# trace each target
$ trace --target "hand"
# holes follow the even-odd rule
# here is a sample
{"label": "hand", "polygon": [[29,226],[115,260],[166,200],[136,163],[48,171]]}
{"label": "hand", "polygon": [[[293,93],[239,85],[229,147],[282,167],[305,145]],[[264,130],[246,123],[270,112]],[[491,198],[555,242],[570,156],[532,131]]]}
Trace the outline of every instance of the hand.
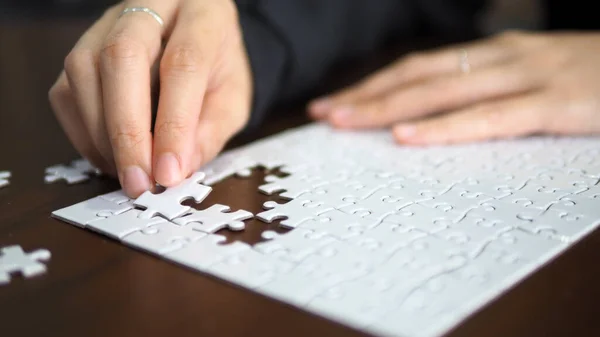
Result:
{"label": "hand", "polygon": [[[477,42],[430,52],[413,54],[401,59],[358,84],[333,95],[310,103],[309,111],[313,118],[326,120],[334,126],[342,128],[359,128],[392,126],[395,139],[400,143],[420,145],[464,142],[541,133],[568,135],[600,133],[600,33],[570,33],[534,34],[511,32]],[[462,52],[464,71],[460,70]]]}
{"label": "hand", "polygon": [[[80,39],[65,60],[65,69],[49,92],[51,106],[68,137],[78,151],[104,172],[116,174],[129,197],[135,197],[152,187],[154,181],[164,186],[171,186],[178,183],[215,156],[222,148],[227,140],[244,126],[249,116],[252,92],[251,73],[238,22],[235,4],[229,0],[128,0],[109,9]],[[159,103],[153,135],[151,131],[151,87],[158,80],[160,84]],[[148,7],[159,13],[164,21],[164,27],[148,13],[130,13],[120,16],[125,7]],[[155,64],[159,68],[158,74],[151,74]],[[167,42],[163,49],[162,40]]]}

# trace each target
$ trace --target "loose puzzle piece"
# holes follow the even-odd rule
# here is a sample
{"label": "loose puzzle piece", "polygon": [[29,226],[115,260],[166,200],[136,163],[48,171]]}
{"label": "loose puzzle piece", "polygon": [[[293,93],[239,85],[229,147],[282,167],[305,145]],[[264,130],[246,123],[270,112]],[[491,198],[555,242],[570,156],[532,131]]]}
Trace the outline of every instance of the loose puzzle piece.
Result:
{"label": "loose puzzle piece", "polygon": [[45,180],[46,183],[53,183],[60,180],[65,180],[69,184],[74,184],[89,180],[91,174],[99,174],[98,170],[85,160],[84,159],[73,161],[71,165],[56,165],[46,168],[45,173],[46,173]]}
{"label": "loose puzzle piece", "polygon": [[50,251],[43,249],[39,249],[29,253],[25,253],[21,247],[17,245],[2,248],[2,255],[0,255],[0,285],[5,284],[10,282],[10,273],[20,272],[24,278],[28,278],[45,273],[47,269],[45,265],[41,261],[46,261],[50,259],[51,255]]}
{"label": "loose puzzle piece", "polygon": [[183,226],[190,226],[197,230],[208,233],[214,233],[224,228],[227,228],[234,231],[239,231],[245,228],[244,220],[251,219],[254,215],[246,210],[239,210],[235,212],[230,212],[230,207],[225,205],[215,204],[204,210],[194,210],[190,213],[173,220],[176,223]]}
{"label": "loose puzzle piece", "polygon": [[131,209],[131,210],[109,217],[87,223],[87,227],[93,230],[110,237],[119,240],[132,233],[141,230],[150,226],[156,225],[167,222],[167,220],[161,217],[155,217],[148,219],[140,217],[142,211],[135,209]]}
{"label": "loose puzzle piece", "polygon": [[161,222],[144,227],[131,233],[122,238],[122,242],[128,245],[148,252],[159,256],[182,248],[208,235],[203,232],[197,231],[190,227],[185,227],[169,222]]}
{"label": "loose puzzle piece", "polygon": [[184,214],[191,209],[189,206],[184,206],[180,203],[192,198],[197,204],[204,200],[213,188],[200,184],[206,175],[200,171],[185,180],[177,186],[167,188],[165,191],[159,194],[154,194],[150,191],[146,191],[134,201],[134,205],[146,209],[139,215],[143,218],[148,219],[158,214],[167,219],[171,220]]}
{"label": "loose puzzle piece", "polygon": [[11,172],[7,171],[0,171],[0,188],[4,187],[9,185],[9,180],[7,179],[11,178]]}
{"label": "loose puzzle piece", "polygon": [[111,216],[117,215],[127,211],[133,209],[134,207],[131,201],[127,201],[120,204],[110,201],[105,198],[99,196],[62,209],[52,212],[52,217],[59,219],[79,227],[85,227],[92,222],[107,218]]}

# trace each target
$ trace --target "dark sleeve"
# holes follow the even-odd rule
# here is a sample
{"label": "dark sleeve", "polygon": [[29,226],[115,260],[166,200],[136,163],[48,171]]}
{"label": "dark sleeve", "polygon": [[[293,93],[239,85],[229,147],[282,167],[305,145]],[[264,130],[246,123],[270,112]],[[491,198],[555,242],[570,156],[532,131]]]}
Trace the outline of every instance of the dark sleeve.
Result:
{"label": "dark sleeve", "polygon": [[428,27],[435,31],[448,32],[452,25],[458,25],[457,30],[462,30],[469,18],[465,19],[466,14],[471,13],[464,5],[478,0],[262,0],[238,0],[239,15],[247,51],[250,59],[254,80],[254,100],[249,128],[255,127],[264,119],[269,107],[278,102],[303,95],[320,81],[329,68],[343,58],[359,56],[372,51],[387,41],[403,36],[414,36],[422,27]]}

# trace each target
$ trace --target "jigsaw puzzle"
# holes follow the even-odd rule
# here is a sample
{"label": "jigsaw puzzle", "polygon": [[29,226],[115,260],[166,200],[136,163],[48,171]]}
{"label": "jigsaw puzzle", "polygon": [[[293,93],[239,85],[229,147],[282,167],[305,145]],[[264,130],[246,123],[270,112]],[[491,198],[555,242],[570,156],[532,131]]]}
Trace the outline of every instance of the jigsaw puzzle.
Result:
{"label": "jigsaw puzzle", "polygon": [[0,188],[4,187],[9,185],[9,178],[11,178],[11,172],[7,171],[0,171]]}
{"label": "jigsaw puzzle", "polygon": [[[531,137],[526,139],[493,141],[475,144],[415,148],[398,146],[388,130],[340,131],[323,124],[313,124],[284,132],[225,153],[204,167],[206,174],[199,172],[183,184],[158,195],[147,194],[132,204],[117,191],[55,212],[56,217],[118,239],[130,246],[198,271],[212,275],[357,329],[381,336],[440,336],[600,225],[600,138]],[[211,189],[199,183],[213,184],[233,175],[247,175],[253,167],[278,168],[285,176],[268,175],[258,191],[284,200],[267,202],[257,218],[265,222],[280,220],[279,225],[290,230],[282,235],[270,230],[262,233],[263,241],[252,246],[241,242],[226,243],[224,236],[214,234],[220,229],[243,230],[251,213],[244,211],[231,212],[225,205],[213,205],[203,210],[191,210],[180,203],[185,198],[204,199]]]}
{"label": "jigsaw puzzle", "polygon": [[8,246],[1,249],[0,260],[0,285],[9,283],[11,279],[10,274],[18,272],[22,274],[23,277],[28,278],[33,277],[46,272],[47,268],[41,261],[47,261],[50,259],[51,255],[50,251],[43,249],[39,249],[29,253],[25,253],[21,247],[17,245],[12,246]]}

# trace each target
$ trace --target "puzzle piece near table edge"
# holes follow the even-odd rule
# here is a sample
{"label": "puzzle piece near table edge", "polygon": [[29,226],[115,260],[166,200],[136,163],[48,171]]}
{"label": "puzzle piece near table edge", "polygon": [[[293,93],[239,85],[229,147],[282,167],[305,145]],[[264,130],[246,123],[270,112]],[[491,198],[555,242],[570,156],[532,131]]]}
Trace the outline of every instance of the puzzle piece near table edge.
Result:
{"label": "puzzle piece near table edge", "polygon": [[0,171],[0,188],[8,186],[10,184],[9,177],[10,179],[12,175],[10,171]]}
{"label": "puzzle piece near table edge", "polygon": [[3,247],[1,250],[0,259],[0,285],[9,283],[11,279],[11,273],[20,273],[25,278],[33,277],[45,273],[47,270],[47,266],[40,261],[48,261],[51,257],[50,251],[46,249],[38,249],[29,253],[24,252],[21,246],[17,245]]}
{"label": "puzzle piece near table edge", "polygon": [[196,203],[202,202],[212,190],[212,188],[201,184],[205,176],[204,172],[196,172],[190,177],[186,179],[177,186],[167,188],[165,191],[159,194],[154,194],[150,191],[146,191],[134,201],[134,205],[144,209],[140,216],[143,218],[149,219],[155,215],[159,215],[169,220],[173,220],[177,217],[181,216],[192,208],[181,204],[185,200],[193,199]]}

